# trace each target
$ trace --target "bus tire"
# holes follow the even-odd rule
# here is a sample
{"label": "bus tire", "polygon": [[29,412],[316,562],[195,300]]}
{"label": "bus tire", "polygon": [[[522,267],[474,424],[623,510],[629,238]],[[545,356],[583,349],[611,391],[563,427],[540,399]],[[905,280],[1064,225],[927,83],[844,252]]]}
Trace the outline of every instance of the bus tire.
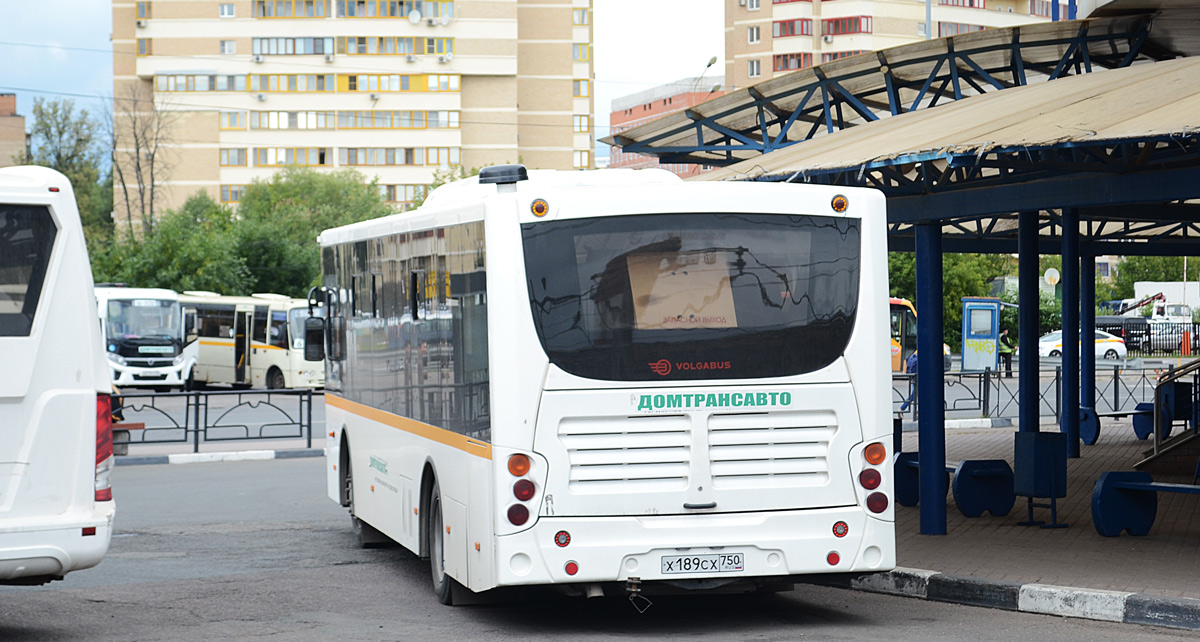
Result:
{"label": "bus tire", "polygon": [[435,477],[428,501],[426,522],[427,528],[427,538],[433,590],[439,602],[445,605],[451,605],[455,580],[445,573],[444,556],[444,532],[439,485]]}
{"label": "bus tire", "polygon": [[361,548],[377,548],[389,546],[393,541],[377,529],[359,519],[355,513],[352,468],[349,462],[348,449],[343,443],[343,451],[347,454],[342,468],[343,472],[342,480],[345,496],[349,498],[349,508],[352,524],[352,529]]}
{"label": "bus tire", "polygon": [[268,389],[283,389],[286,385],[285,378],[281,371],[277,367],[272,367],[268,372],[266,376],[266,384]]}

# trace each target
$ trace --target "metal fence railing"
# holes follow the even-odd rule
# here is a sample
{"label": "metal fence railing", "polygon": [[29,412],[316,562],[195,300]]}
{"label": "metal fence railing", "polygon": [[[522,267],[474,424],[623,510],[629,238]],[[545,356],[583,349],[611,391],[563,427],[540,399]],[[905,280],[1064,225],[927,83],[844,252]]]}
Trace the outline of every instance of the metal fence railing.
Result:
{"label": "metal fence railing", "polygon": [[174,393],[120,393],[114,402],[114,415],[119,418],[113,429],[124,433],[114,434],[114,446],[123,446],[125,451],[132,444],[168,444],[191,443],[193,452],[199,452],[201,442],[301,438],[306,440],[307,447],[312,448],[313,416],[313,397],[323,392],[304,389],[290,390],[198,391]]}

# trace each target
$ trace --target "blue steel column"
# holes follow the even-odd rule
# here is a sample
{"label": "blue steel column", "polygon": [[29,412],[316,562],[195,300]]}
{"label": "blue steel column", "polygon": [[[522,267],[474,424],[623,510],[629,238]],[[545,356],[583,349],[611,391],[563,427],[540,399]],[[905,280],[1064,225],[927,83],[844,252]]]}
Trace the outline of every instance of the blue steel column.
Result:
{"label": "blue steel column", "polygon": [[1039,356],[1038,352],[1039,324],[1039,289],[1038,212],[1028,212],[1019,213],[1018,247],[1019,321],[1018,350],[1019,385],[1018,400],[1019,432],[1039,432]]}
{"label": "blue steel column", "polygon": [[[1064,209],[1062,213],[1062,336],[1063,340],[1062,361],[1062,386],[1060,402],[1060,431],[1067,435],[1067,457],[1072,458],[1080,457],[1079,429],[1080,385],[1079,370],[1081,344],[1080,321],[1079,270],[1079,217],[1076,209]],[[1086,340],[1082,341],[1085,351],[1094,353],[1094,341]]]}
{"label": "blue steel column", "polygon": [[945,454],[945,428],[943,366],[943,284],[942,229],[939,222],[916,225],[915,239],[917,283],[916,287],[918,330],[918,376],[919,486],[920,497],[929,498],[920,502],[920,533],[930,535],[943,535],[947,533]]}
{"label": "blue steel column", "polygon": [[[1095,324],[1095,256],[1083,253],[1080,257],[1080,328],[1085,337],[1094,336]],[[1095,358],[1095,349],[1081,352],[1080,403],[1082,408],[1094,411],[1096,405],[1095,384],[1096,375]]]}

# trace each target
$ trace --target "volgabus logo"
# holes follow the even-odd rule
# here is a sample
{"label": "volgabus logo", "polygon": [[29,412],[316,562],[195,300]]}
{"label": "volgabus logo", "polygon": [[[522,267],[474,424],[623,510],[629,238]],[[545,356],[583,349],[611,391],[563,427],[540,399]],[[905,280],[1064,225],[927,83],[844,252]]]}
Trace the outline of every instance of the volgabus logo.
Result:
{"label": "volgabus logo", "polygon": [[648,364],[653,372],[661,376],[667,376],[672,370],[671,362],[666,359],[659,359],[661,360]]}
{"label": "volgabus logo", "polygon": [[654,373],[664,377],[674,371],[727,370],[731,368],[731,362],[727,361],[695,362],[672,362],[666,359],[661,359],[658,361],[649,363],[648,365]]}

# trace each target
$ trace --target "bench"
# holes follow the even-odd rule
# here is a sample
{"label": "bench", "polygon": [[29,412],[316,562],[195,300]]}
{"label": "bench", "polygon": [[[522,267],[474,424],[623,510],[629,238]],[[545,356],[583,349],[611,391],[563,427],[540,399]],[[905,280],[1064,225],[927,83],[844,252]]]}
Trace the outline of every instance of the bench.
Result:
{"label": "bench", "polygon": [[132,430],[145,430],[145,423],[130,423],[115,423],[112,425],[113,445],[113,454],[119,456],[127,455]]}
{"label": "bench", "polygon": [[[1196,421],[1193,410],[1191,384],[1186,382],[1173,382],[1173,385],[1165,385],[1156,392],[1162,404],[1162,418],[1161,439],[1169,438],[1175,421]],[[1132,426],[1136,436],[1141,441],[1153,434],[1155,403],[1143,402],[1135,405],[1133,410],[1094,413],[1099,417],[1122,418],[1132,415]],[[1085,444],[1094,445],[1098,439],[1100,431],[1098,421],[1092,424],[1081,422],[1080,437]]]}
{"label": "bench", "polygon": [[[1004,460],[965,460],[955,464],[945,464],[946,488],[952,491],[956,505],[965,517],[980,517],[985,511],[994,516],[1008,515],[1015,503],[1013,468]],[[894,469],[896,503],[906,506],[917,506],[920,497],[918,453],[909,452],[897,454]]]}
{"label": "bench", "polygon": [[1200,494],[1200,485],[1155,482],[1148,472],[1103,472],[1094,487],[1091,507],[1094,526],[1101,536],[1115,537],[1126,531],[1135,536],[1146,535],[1155,521],[1157,510],[1157,492]]}

